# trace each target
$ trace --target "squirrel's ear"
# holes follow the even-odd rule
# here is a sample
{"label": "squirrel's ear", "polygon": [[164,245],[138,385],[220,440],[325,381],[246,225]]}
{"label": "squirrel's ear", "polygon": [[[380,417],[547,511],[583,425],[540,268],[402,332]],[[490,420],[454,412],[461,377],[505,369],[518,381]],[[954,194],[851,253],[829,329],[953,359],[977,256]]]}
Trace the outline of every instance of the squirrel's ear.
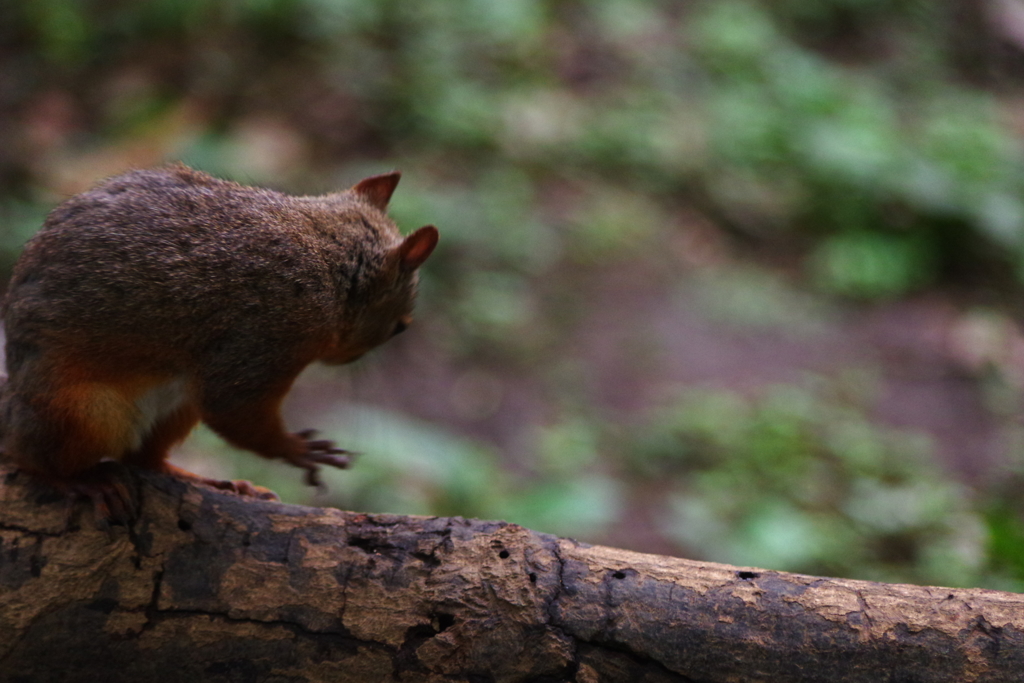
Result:
{"label": "squirrel's ear", "polygon": [[362,180],[350,189],[351,191],[361,196],[373,206],[382,211],[386,210],[391,197],[402,175],[398,170],[393,172],[369,177]]}
{"label": "squirrel's ear", "polygon": [[429,225],[417,230],[406,237],[398,249],[401,268],[406,271],[413,271],[420,267],[430,255],[436,246],[439,239],[439,233],[435,226]]}

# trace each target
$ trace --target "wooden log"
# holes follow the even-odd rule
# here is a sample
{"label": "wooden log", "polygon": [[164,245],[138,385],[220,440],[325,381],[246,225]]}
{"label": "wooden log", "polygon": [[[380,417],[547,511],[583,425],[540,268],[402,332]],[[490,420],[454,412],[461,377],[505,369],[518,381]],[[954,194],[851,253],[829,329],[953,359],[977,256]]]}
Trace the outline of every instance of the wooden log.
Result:
{"label": "wooden log", "polygon": [[248,500],[147,473],[135,474],[142,511],[134,525],[98,531],[88,504],[78,503],[69,521],[65,501],[7,467],[0,476],[0,681],[132,681],[551,682],[560,681],[841,682],[1024,681],[1024,596],[980,589],[950,589],[815,577],[650,555],[578,543],[502,522],[355,513]]}

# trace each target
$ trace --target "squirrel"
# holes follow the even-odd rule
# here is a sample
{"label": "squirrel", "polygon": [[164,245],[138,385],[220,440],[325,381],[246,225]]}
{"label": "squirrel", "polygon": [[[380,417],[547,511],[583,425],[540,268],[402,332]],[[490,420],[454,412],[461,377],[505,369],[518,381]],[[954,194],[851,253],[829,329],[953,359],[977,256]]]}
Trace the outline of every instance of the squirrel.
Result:
{"label": "squirrel", "polygon": [[385,211],[401,175],[398,171],[366,178],[347,190],[321,196],[296,196],[219,179],[181,164],[115,176],[55,207],[17,260],[2,307],[8,379],[0,392],[0,434],[6,455],[17,468],[73,497],[91,499],[100,520],[131,518],[133,499],[117,475],[124,469],[111,461],[156,471],[259,498],[277,498],[271,491],[245,482],[217,481],[194,475],[167,462],[168,451],[201,421],[231,444],[270,459],[281,459],[306,470],[307,484],[319,485],[318,466],[348,467],[348,453],[310,431],[287,433],[278,408],[297,375],[313,361],[347,364],[404,330],[410,322],[419,269],[438,244],[438,230],[429,224],[403,238]]}

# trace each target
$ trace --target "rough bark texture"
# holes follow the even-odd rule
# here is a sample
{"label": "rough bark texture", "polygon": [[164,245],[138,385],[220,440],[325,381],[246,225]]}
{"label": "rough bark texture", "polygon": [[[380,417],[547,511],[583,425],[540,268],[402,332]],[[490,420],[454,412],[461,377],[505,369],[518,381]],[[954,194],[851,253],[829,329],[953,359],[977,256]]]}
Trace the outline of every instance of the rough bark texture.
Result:
{"label": "rough bark texture", "polygon": [[149,474],[138,477],[142,514],[133,528],[115,526],[110,534],[95,529],[89,506],[79,503],[69,525],[64,502],[7,470],[0,469],[0,681],[259,681],[548,682],[647,681],[742,682],[1017,681],[1024,679],[1024,596],[991,591],[893,585],[787,574],[593,547],[500,522],[363,514],[250,501]]}

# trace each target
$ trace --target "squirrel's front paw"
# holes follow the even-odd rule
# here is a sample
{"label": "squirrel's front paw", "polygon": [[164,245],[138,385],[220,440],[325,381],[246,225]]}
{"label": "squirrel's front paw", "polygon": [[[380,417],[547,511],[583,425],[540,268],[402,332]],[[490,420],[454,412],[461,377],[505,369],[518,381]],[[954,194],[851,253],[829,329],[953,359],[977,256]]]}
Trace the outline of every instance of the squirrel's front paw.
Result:
{"label": "squirrel's front paw", "polygon": [[257,485],[245,480],[227,480],[205,479],[202,482],[221,490],[228,491],[243,497],[253,498],[258,500],[273,501],[280,501],[279,496],[273,491],[267,488]]}
{"label": "squirrel's front paw", "polygon": [[303,450],[289,460],[294,464],[307,470],[305,481],[312,486],[320,486],[319,469],[320,464],[329,465],[343,470],[350,466],[353,453],[335,446],[333,441],[327,440],[315,440],[317,430],[308,429],[294,434],[303,443]]}

